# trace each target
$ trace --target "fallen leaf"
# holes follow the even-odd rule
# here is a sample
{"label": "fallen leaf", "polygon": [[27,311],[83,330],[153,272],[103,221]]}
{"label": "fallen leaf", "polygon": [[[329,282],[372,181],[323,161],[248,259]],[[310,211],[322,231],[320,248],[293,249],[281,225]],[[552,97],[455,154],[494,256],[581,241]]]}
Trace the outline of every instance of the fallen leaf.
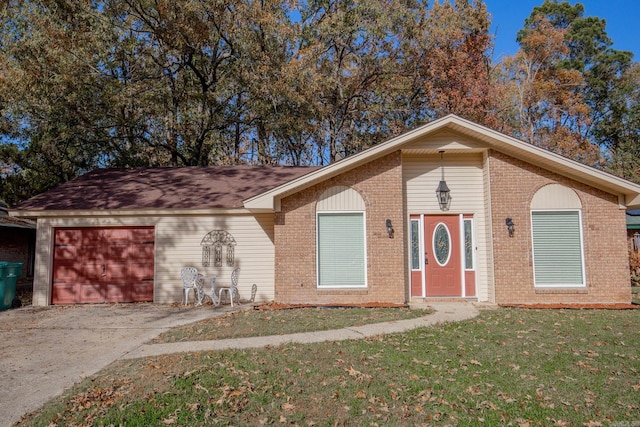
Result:
{"label": "fallen leaf", "polygon": [[201,390],[205,391],[208,395],[209,394],[209,390],[208,389],[204,387],[199,384],[196,384],[194,388],[197,390]]}
{"label": "fallen leaf", "polygon": [[356,376],[361,374],[361,372],[357,370],[352,367],[346,369],[350,376]]}

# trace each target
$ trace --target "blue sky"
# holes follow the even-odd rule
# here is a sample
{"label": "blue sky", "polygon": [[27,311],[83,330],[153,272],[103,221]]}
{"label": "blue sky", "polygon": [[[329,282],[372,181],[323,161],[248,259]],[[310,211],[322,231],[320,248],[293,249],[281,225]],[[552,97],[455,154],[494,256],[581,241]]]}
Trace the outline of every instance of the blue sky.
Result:
{"label": "blue sky", "polygon": [[[582,3],[585,9],[584,16],[594,16],[605,19],[607,33],[614,43],[614,49],[633,51],[635,62],[640,62],[640,0],[569,0],[571,4]],[[545,0],[484,0],[488,10],[492,17],[492,23],[491,32],[494,37],[495,44],[494,61],[498,62],[501,57],[514,54],[517,50],[518,46],[515,40],[517,32],[523,27],[524,21],[531,13],[534,7],[542,4]]]}

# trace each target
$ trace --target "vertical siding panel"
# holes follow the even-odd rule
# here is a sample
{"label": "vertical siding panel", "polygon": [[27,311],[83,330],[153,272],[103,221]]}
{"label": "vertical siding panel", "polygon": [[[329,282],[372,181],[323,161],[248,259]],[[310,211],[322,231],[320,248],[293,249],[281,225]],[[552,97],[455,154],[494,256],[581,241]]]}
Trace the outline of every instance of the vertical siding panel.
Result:
{"label": "vertical siding panel", "polygon": [[48,220],[44,219],[37,219],[35,262],[33,288],[32,305],[37,306],[44,306],[49,305],[51,288],[50,277],[51,279],[53,240],[53,232]]}

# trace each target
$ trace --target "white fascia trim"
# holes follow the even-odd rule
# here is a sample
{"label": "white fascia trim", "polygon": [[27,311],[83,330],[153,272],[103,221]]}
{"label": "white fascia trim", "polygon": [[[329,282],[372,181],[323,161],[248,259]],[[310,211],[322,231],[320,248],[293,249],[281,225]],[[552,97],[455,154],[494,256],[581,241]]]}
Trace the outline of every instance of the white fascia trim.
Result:
{"label": "white fascia trim", "polygon": [[256,213],[244,208],[234,208],[232,209],[162,209],[155,210],[151,209],[129,210],[124,209],[122,210],[32,210],[28,211],[14,210],[9,211],[10,216],[21,218],[70,217],[120,217],[125,216],[129,217],[136,216],[154,217],[169,216],[195,216],[218,215],[252,215]]}
{"label": "white fascia trim", "polygon": [[[575,179],[623,198],[628,208],[635,207],[640,207],[640,185],[634,183],[619,177],[583,164],[550,151],[541,148],[461,118],[454,116],[451,121],[478,138],[489,137],[494,140],[488,144],[497,150],[512,155],[518,152],[532,155],[541,160],[538,165],[557,173]],[[555,165],[562,166],[573,172],[559,171],[552,167]]]}

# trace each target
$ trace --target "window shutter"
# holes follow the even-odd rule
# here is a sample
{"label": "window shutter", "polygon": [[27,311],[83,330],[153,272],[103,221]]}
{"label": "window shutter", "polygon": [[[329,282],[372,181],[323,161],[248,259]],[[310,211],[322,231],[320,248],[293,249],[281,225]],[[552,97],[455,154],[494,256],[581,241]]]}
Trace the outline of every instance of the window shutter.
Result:
{"label": "window shutter", "polygon": [[583,274],[583,257],[581,233],[580,215],[578,211],[533,211],[532,217],[534,268],[535,282],[536,286],[556,286],[560,287],[573,286],[585,286]]}
{"label": "window shutter", "polygon": [[332,213],[330,214],[318,214],[318,278],[320,287],[366,287],[365,274],[364,218],[363,213]]}

